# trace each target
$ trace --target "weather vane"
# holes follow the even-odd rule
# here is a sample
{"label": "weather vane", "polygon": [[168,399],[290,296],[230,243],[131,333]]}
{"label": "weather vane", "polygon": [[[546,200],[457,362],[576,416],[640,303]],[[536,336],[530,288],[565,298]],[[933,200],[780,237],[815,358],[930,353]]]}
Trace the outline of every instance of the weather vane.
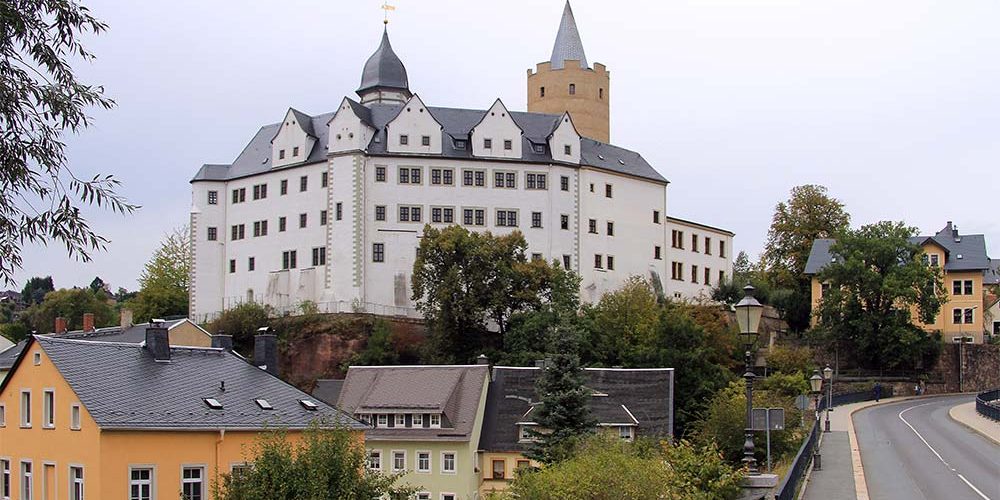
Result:
{"label": "weather vane", "polygon": [[390,11],[395,11],[396,7],[388,4],[387,0],[386,0],[381,7],[385,12],[384,13],[384,24],[388,24],[389,23],[388,16]]}

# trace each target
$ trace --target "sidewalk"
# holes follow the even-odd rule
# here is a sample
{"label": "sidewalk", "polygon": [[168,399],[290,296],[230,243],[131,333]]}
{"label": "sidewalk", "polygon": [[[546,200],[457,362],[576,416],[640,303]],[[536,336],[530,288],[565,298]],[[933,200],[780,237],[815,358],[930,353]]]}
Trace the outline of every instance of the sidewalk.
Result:
{"label": "sidewalk", "polygon": [[951,408],[949,412],[949,417],[968,428],[984,436],[1000,445],[1000,422],[996,422],[979,415],[976,411],[976,404],[974,400],[973,402],[961,404]]}

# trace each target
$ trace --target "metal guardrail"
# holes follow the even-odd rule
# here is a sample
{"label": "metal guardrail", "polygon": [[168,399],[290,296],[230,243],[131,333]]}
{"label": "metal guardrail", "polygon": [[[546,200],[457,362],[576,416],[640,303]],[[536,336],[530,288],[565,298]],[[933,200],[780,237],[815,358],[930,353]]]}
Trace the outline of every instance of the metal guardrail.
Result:
{"label": "metal guardrail", "polygon": [[976,411],[981,415],[995,421],[1000,421],[1000,389],[995,389],[990,391],[986,391],[978,394],[976,398]]}

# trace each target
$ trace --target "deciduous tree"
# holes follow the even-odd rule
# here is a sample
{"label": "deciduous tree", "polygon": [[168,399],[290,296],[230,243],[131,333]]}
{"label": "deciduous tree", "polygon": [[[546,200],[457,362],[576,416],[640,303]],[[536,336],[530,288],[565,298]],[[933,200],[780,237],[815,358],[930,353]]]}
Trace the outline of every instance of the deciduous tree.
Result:
{"label": "deciduous tree", "polygon": [[128,302],[128,307],[132,309],[135,318],[145,321],[151,318],[160,318],[168,316],[188,315],[190,268],[190,237],[188,229],[185,225],[166,234],[159,247],[145,266],[139,278],[140,289],[136,297]]}
{"label": "deciduous tree", "polygon": [[56,317],[61,317],[67,320],[68,329],[74,330],[83,328],[82,319],[84,313],[93,313],[96,327],[108,326],[116,323],[116,317],[113,307],[108,304],[106,297],[94,293],[88,288],[82,289],[74,288],[57,290],[47,294],[41,304],[34,305],[23,312],[22,318],[31,328],[39,333],[52,333],[54,329],[54,321]]}
{"label": "deciduous tree", "polygon": [[33,277],[28,280],[21,292],[22,300],[28,306],[41,303],[44,299],[47,293],[55,290],[51,275],[44,278],[38,277]]}

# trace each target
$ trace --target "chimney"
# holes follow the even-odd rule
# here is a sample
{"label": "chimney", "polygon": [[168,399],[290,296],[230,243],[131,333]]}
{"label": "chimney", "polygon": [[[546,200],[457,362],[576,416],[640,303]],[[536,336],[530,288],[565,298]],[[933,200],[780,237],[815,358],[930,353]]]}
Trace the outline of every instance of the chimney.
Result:
{"label": "chimney", "polygon": [[130,328],[134,325],[133,320],[133,312],[131,309],[123,308],[120,312],[120,326],[123,331]]}
{"label": "chimney", "polygon": [[233,348],[233,340],[231,335],[228,335],[221,333],[212,335],[211,342],[212,342],[211,346],[214,348],[219,348],[224,350],[228,352],[232,352]]}
{"label": "chimney", "polygon": [[159,320],[153,319],[147,328],[145,334],[145,347],[157,362],[170,362],[170,352],[168,332],[167,328],[163,324],[163,320]]}
{"label": "chimney", "polygon": [[82,318],[83,322],[83,326],[82,328],[84,332],[92,332],[95,330],[94,319],[94,313],[84,313]]}
{"label": "chimney", "polygon": [[254,338],[254,355],[253,359],[255,365],[273,375],[278,377],[278,357],[276,336],[270,333],[270,327],[263,327],[258,329],[258,332]]}
{"label": "chimney", "polygon": [[484,354],[482,354],[477,357],[477,365],[489,365],[490,363],[489,358]]}
{"label": "chimney", "polygon": [[67,322],[65,318],[61,317],[56,317],[54,321],[54,329],[53,333],[58,334],[65,333],[67,330]]}

